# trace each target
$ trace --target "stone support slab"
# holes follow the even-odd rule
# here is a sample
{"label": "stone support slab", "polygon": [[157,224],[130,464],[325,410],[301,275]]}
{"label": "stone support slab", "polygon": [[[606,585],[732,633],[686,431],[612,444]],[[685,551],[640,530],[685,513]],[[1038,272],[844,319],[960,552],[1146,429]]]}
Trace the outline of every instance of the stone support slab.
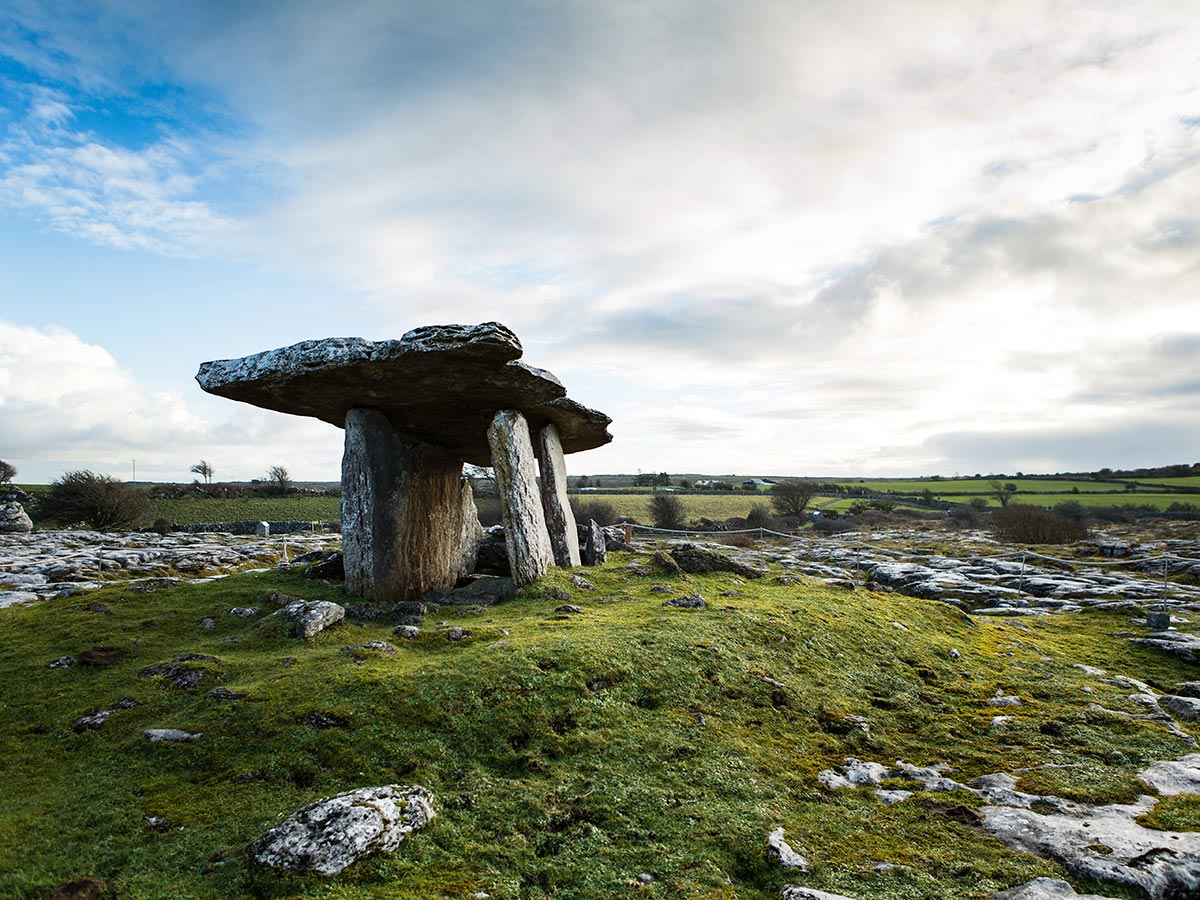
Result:
{"label": "stone support slab", "polygon": [[556,426],[551,423],[543,427],[539,433],[536,448],[540,472],[540,487],[543,509],[555,563],[559,567],[567,568],[581,565],[580,550],[575,520],[567,494],[567,477],[563,447]]}
{"label": "stone support slab", "polygon": [[537,465],[526,418],[515,410],[502,410],[495,414],[487,434],[497,486],[499,490],[507,553],[514,580],[519,584],[528,584],[543,576],[555,560],[537,484]]}
{"label": "stone support slab", "polygon": [[347,411],[342,469],[342,534],[347,593],[381,602],[418,599],[431,590],[453,587],[464,567],[464,511],[461,460],[434,446],[401,441],[384,413],[373,409],[356,408]]}

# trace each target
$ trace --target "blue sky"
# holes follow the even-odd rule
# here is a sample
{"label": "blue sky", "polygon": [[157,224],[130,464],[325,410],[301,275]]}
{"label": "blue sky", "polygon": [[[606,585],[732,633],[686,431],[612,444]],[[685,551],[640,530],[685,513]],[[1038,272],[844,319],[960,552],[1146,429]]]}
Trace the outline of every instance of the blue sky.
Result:
{"label": "blue sky", "polygon": [[204,457],[222,478],[251,478],[280,463],[301,479],[336,479],[342,439],[337,429],[204,396],[192,380],[198,364],[325,336],[395,337],[420,324],[501,320],[522,336],[528,361],[557,373],[574,397],[613,416],[614,444],[570,460],[574,472],[655,470],[795,474],[913,474],[1075,470],[1200,460],[1200,13],[1192,3],[649,3],[145,2],[17,3],[0,10],[0,454],[33,481],[76,467],[161,480],[190,480],[189,465]]}

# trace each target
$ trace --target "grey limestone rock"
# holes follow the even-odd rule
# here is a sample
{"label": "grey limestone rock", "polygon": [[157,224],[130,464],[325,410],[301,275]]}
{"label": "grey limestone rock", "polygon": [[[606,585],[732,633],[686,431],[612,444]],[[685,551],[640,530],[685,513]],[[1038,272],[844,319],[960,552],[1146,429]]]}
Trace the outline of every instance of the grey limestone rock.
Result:
{"label": "grey limestone rock", "polygon": [[202,737],[202,733],[193,733],[179,729],[167,728],[163,729],[147,729],[143,731],[143,735],[152,742],[161,742],[184,743],[194,742]]}
{"label": "grey limestone rock", "polygon": [[519,585],[528,584],[543,576],[554,562],[554,555],[538,490],[535,459],[526,418],[516,410],[502,410],[495,414],[487,432],[492,451],[493,468],[500,496],[505,535],[505,546],[513,577]]}
{"label": "grey limestone rock", "polygon": [[809,865],[807,859],[791,847],[784,838],[784,830],[782,826],[777,826],[769,835],[767,841],[767,848],[768,856],[778,864],[782,869],[804,873],[808,871]]}
{"label": "grey limestone rock", "polygon": [[1200,698],[1181,696],[1166,696],[1160,699],[1161,706],[1177,719],[1188,721],[1200,721]]}
{"label": "grey limestone rock", "polygon": [[696,594],[692,594],[674,598],[663,602],[661,606],[668,607],[686,609],[701,609],[706,607],[706,602],[702,595]]}
{"label": "grey limestone rock", "polygon": [[590,519],[585,529],[585,535],[584,542],[581,548],[581,561],[583,565],[590,566],[601,565],[606,562],[607,551],[604,531],[594,519]]}
{"label": "grey limestone rock", "polygon": [[281,615],[290,622],[290,632],[294,637],[311,638],[322,631],[343,621],[345,614],[344,608],[333,602],[296,599],[280,610],[276,615]]}
{"label": "grey limestone rock", "polygon": [[1200,754],[1189,754],[1172,760],[1155,762],[1146,769],[1138,773],[1138,779],[1157,790],[1160,795],[1168,796],[1183,794],[1200,794]]}
{"label": "grey limestone rock", "polygon": [[0,503],[0,533],[7,533],[20,534],[29,533],[32,529],[32,521],[20,503],[15,501]]}
{"label": "grey limestone rock", "polygon": [[326,876],[336,875],[352,864],[377,853],[395,851],[410,833],[427,825],[435,816],[431,793],[423,787],[394,784],[349,791],[309,804],[291,815],[249,846],[251,855],[260,864],[299,873],[313,872]]}
{"label": "grey limestone rock", "polygon": [[1047,814],[1004,806],[989,806],[982,809],[984,830],[1010,848],[1054,859],[1076,872],[1094,878],[1140,889],[1155,900],[1183,900],[1200,895],[1200,833],[1158,831],[1142,827],[1134,819],[1153,808],[1156,798],[1144,796],[1136,803],[1070,808],[1060,805],[1059,810]]}
{"label": "grey limestone rock", "polygon": [[846,895],[835,894],[801,886],[788,884],[782,888],[781,900],[857,900]]}
{"label": "grey limestone rock", "polygon": [[1093,894],[1077,894],[1068,882],[1044,877],[1039,877],[1019,886],[992,894],[992,900],[1112,900],[1112,898]]}
{"label": "grey limestone rock", "polygon": [[77,733],[81,733],[88,730],[98,730],[102,728],[105,722],[112,714],[113,710],[99,710],[82,717],[75,721],[70,728]]}
{"label": "grey limestone rock", "polygon": [[576,524],[567,494],[567,482],[564,452],[557,428],[551,423],[544,426],[538,433],[535,449],[541,477],[539,482],[545,519],[556,566],[566,568],[580,566],[581,560]]}
{"label": "grey limestone rock", "polygon": [[763,572],[738,562],[723,554],[694,544],[684,543],[673,548],[669,555],[682,571],[691,574],[706,574],[714,572],[726,572],[749,578],[762,578]]}

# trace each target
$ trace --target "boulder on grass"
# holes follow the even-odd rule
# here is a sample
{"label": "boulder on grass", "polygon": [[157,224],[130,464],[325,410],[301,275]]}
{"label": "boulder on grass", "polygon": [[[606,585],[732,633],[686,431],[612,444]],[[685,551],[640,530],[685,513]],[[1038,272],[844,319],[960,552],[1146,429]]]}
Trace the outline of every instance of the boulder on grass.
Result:
{"label": "boulder on grass", "polygon": [[377,853],[394,851],[411,832],[428,824],[435,816],[431,793],[422,786],[392,785],[351,790],[313,803],[295,812],[249,847],[251,855],[260,864],[299,873],[313,872],[327,876],[336,875],[352,864]]}

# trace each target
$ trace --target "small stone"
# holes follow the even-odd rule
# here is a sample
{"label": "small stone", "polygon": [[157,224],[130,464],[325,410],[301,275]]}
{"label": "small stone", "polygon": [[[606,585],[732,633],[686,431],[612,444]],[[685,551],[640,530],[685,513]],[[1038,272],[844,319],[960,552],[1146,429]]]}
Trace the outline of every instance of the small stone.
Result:
{"label": "small stone", "polygon": [[81,733],[88,730],[100,730],[105,722],[112,714],[112,710],[100,710],[84,716],[74,722],[70,728],[77,733]]}
{"label": "small stone", "polygon": [[577,575],[573,575],[570,579],[573,586],[579,589],[589,591],[595,591],[596,589],[595,585],[587,579]]}
{"label": "small stone", "polygon": [[682,596],[669,600],[663,602],[662,606],[667,607],[687,609],[701,609],[706,607],[706,601],[700,594],[692,594]]}
{"label": "small stone", "polygon": [[961,656],[960,652],[955,648],[951,648],[949,651],[950,658],[956,660],[960,658]]}
{"label": "small stone", "polygon": [[414,625],[408,624],[397,625],[393,630],[393,634],[399,637],[410,640],[418,638],[421,632],[420,628]]}
{"label": "small stone", "polygon": [[193,742],[202,737],[202,733],[191,733],[183,730],[167,728],[165,729],[148,729],[143,731],[143,735],[152,742]]}
{"label": "small stone", "polygon": [[569,614],[584,614],[584,609],[578,605],[568,604],[564,604],[556,607],[555,612]]}
{"label": "small stone", "polygon": [[654,883],[657,879],[653,874],[646,872],[641,872],[636,876],[639,883],[644,884],[649,884]]}
{"label": "small stone", "polygon": [[201,620],[202,627],[207,630],[211,630],[216,627],[216,623],[214,619],[210,617],[206,617]]}
{"label": "small stone", "polygon": [[449,642],[459,642],[470,636],[470,632],[458,626],[452,626],[447,631],[446,635]]}
{"label": "small stone", "polygon": [[784,839],[784,830],[782,826],[777,826],[769,835],[767,841],[768,856],[777,863],[780,868],[804,873],[808,871],[809,864],[806,858],[794,850]]}
{"label": "small stone", "polygon": [[293,637],[311,638],[322,631],[343,621],[345,617],[345,609],[338,604],[326,601],[295,599],[277,613],[287,619],[291,624],[290,632]]}
{"label": "small stone", "polygon": [[247,698],[248,692],[242,692],[226,688],[216,688],[207,692],[207,696],[217,700],[237,700]]}
{"label": "small stone", "polygon": [[565,590],[561,588],[552,588],[546,592],[547,599],[558,602],[564,602],[570,600],[570,594]]}
{"label": "small stone", "polygon": [[229,610],[230,614],[243,618],[252,618],[261,612],[261,607],[255,606],[249,607],[234,607]]}
{"label": "small stone", "polygon": [[49,664],[49,668],[67,668],[73,666],[76,661],[74,657],[70,656],[62,656]]}
{"label": "small stone", "polygon": [[988,699],[988,703],[993,706],[1000,707],[1009,707],[1022,705],[1021,699],[1015,695],[1005,695],[1002,690],[998,690],[995,696]]}

